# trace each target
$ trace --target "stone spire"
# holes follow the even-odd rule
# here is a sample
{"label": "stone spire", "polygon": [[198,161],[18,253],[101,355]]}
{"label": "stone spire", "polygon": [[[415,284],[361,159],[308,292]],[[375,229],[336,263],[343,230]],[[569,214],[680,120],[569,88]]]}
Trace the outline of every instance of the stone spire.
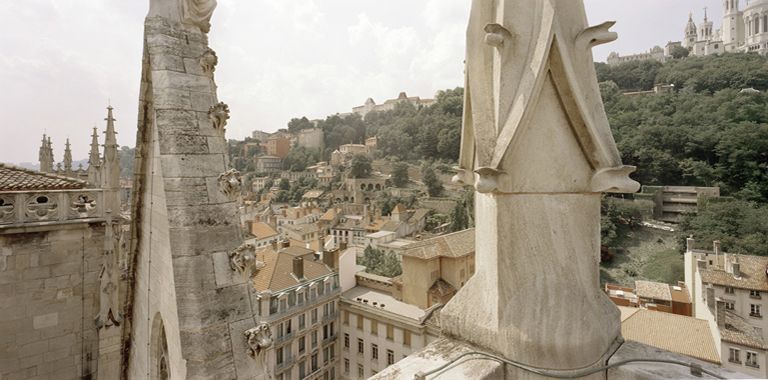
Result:
{"label": "stone spire", "polygon": [[[475,187],[477,272],[441,311],[442,333],[531,366],[565,371],[597,366],[613,353],[621,340],[618,310],[599,288],[600,204],[602,192],[635,192],[640,186],[627,176],[635,168],[622,165],[600,97],[591,50],[592,46],[616,40],[617,34],[609,31],[613,21],[589,27],[582,0],[473,0],[467,34],[465,105],[458,173],[454,181]],[[534,378],[508,365],[506,378]],[[587,378],[602,378],[602,373]]]}
{"label": "stone spire", "polygon": [[39,150],[39,163],[41,172],[53,172],[53,160],[49,148],[50,141],[44,133]]}
{"label": "stone spire", "polygon": [[69,138],[66,139],[65,148],[63,161],[64,165],[64,170],[67,175],[71,175],[72,173],[72,159],[70,143]]}
{"label": "stone spire", "polygon": [[118,145],[116,139],[116,133],[114,125],[115,120],[113,116],[113,108],[111,105],[107,107],[108,113],[106,118],[107,124],[105,133],[104,154],[101,166],[101,174],[102,188],[106,190],[106,195],[105,206],[114,213],[118,213],[120,209],[120,201],[119,197],[120,183],[120,171],[118,151]]}
{"label": "stone spire", "polygon": [[96,187],[101,186],[100,177],[100,168],[101,164],[99,146],[97,129],[95,126],[93,129],[92,140],[90,145],[90,149],[88,173],[88,183],[92,186]]}
{"label": "stone spire", "polygon": [[55,162],[52,145],[51,138],[52,137],[48,136],[47,146],[48,152],[48,156],[50,160],[51,164],[51,171],[53,171],[52,167],[54,162]]}

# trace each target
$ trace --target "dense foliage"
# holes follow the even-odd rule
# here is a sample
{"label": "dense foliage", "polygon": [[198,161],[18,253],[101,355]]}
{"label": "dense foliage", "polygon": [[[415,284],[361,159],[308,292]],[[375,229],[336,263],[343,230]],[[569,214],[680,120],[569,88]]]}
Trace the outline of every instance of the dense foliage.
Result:
{"label": "dense foliage", "polygon": [[358,264],[367,267],[365,272],[387,277],[394,277],[402,274],[402,268],[396,254],[391,251],[384,251],[369,245],[365,248],[363,256],[358,259]]}
{"label": "dense foliage", "polygon": [[424,184],[427,188],[427,192],[430,197],[438,197],[442,195],[444,188],[442,183],[437,176],[433,164],[429,162],[425,162],[422,166],[421,171],[422,179]]}
{"label": "dense foliage", "polygon": [[711,199],[700,206],[697,214],[688,215],[680,225],[679,241],[684,248],[685,237],[692,236],[699,242],[708,245],[715,240],[720,240],[723,248],[726,252],[768,256],[768,217],[768,205],[740,200],[723,200]]}
{"label": "dense foliage", "polygon": [[372,162],[367,156],[363,155],[355,155],[352,159],[350,164],[349,177],[354,178],[368,178],[372,171]]}
{"label": "dense foliage", "polygon": [[405,162],[397,162],[393,163],[392,168],[391,180],[393,185],[396,187],[403,187],[407,185],[409,181],[408,166]]}
{"label": "dense foliage", "polygon": [[626,237],[630,236],[632,231],[640,225],[642,218],[640,207],[637,203],[620,199],[608,197],[603,197],[601,204],[601,244],[606,247],[619,247]]}

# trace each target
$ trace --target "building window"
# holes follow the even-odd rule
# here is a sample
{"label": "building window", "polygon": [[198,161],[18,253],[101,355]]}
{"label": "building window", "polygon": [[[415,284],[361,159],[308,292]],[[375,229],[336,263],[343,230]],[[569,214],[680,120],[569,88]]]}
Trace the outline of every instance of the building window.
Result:
{"label": "building window", "polygon": [[359,314],[357,316],[357,329],[359,330],[363,330],[364,320],[363,316]]}
{"label": "building window", "polygon": [[345,310],[343,313],[343,322],[345,325],[349,325],[349,312]]}
{"label": "building window", "polygon": [[312,324],[316,324],[318,320],[318,309],[316,308],[311,311],[311,318]]}
{"label": "building window", "polygon": [[350,364],[349,359],[344,358],[344,373],[348,375],[349,374]]}
{"label": "building window", "polygon": [[283,336],[283,323],[279,323],[277,329],[277,338],[282,338]]}
{"label": "building window", "polygon": [[378,347],[377,345],[372,343],[371,345],[372,355],[372,359],[378,359]]}
{"label": "building window", "polygon": [[411,332],[408,330],[403,330],[403,344],[406,346],[410,347],[411,343]]}
{"label": "building window", "polygon": [[313,353],[311,357],[311,366],[312,372],[316,371],[318,368],[318,355],[317,353]]}
{"label": "building window", "polygon": [[305,338],[303,335],[299,340],[299,344],[298,342],[299,348],[299,354],[303,354],[305,350]]}
{"label": "building window", "polygon": [[370,331],[372,335],[377,336],[378,336],[378,321],[371,319],[370,322]]}
{"label": "building window", "polygon": [[286,335],[290,335],[292,332],[292,320],[290,319],[286,321]]}
{"label": "building window", "polygon": [[300,314],[298,318],[299,324],[299,330],[303,330],[305,327],[305,314],[303,313],[301,314]]}
{"label": "building window", "polygon": [[757,360],[757,353],[755,352],[747,351],[746,360],[745,365],[756,368],[760,368]]}
{"label": "building window", "polygon": [[323,349],[324,357],[323,359],[324,365],[329,363],[330,358],[330,354],[329,347],[327,347]]}
{"label": "building window", "polygon": [[734,303],[729,301],[726,301],[725,304],[725,309],[733,311],[735,308]]}
{"label": "building window", "polygon": [[741,363],[740,356],[740,349],[730,348],[729,351],[729,362],[736,363]]}
{"label": "building window", "polygon": [[364,367],[362,365],[358,364],[358,379],[364,379]]}
{"label": "building window", "polygon": [[282,299],[281,301],[280,299],[280,311],[283,312],[287,310],[287,301],[286,299]]}
{"label": "building window", "polygon": [[726,286],[725,289],[725,293],[728,294],[734,294],[735,292],[733,287],[730,287]]}
{"label": "building window", "polygon": [[301,361],[299,364],[299,378],[300,380],[305,378],[306,376],[306,363],[305,361]]}
{"label": "building window", "polygon": [[750,307],[750,316],[755,317],[761,317],[761,309],[760,311],[761,306],[756,304],[751,304]]}
{"label": "building window", "polygon": [[757,299],[761,299],[761,292],[756,290],[750,290],[750,297],[753,298]]}
{"label": "building window", "polygon": [[276,365],[280,366],[283,362],[283,349],[282,347],[275,350],[276,354]]}
{"label": "building window", "polygon": [[391,350],[387,350],[387,365],[393,365],[394,363],[394,352]]}
{"label": "building window", "polygon": [[312,332],[312,348],[315,348],[317,345],[318,338],[318,334],[317,330],[316,330]]}
{"label": "building window", "polygon": [[358,338],[358,353],[360,354],[364,354],[364,340],[360,338]]}
{"label": "building window", "polygon": [[344,336],[344,347],[345,349],[349,349],[350,343],[350,337],[348,333],[345,333]]}

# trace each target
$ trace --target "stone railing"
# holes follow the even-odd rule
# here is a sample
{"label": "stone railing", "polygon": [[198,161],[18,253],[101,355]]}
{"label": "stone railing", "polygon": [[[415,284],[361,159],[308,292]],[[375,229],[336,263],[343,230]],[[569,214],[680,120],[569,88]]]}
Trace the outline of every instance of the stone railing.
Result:
{"label": "stone railing", "polygon": [[0,228],[34,223],[49,222],[60,222],[84,219],[100,219],[105,217],[105,211],[103,206],[104,198],[104,190],[88,189],[76,189],[76,190],[5,192],[0,193]]}

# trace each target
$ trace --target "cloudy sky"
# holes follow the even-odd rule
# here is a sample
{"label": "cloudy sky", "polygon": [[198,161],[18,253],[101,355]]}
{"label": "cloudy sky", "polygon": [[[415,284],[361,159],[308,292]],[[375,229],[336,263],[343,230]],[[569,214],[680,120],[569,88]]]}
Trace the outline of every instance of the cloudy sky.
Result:
{"label": "cloudy sky", "polygon": [[[228,138],[242,138],[255,129],[273,131],[282,128],[291,117],[319,118],[338,112],[345,112],[372,96],[378,103],[401,92],[430,98],[436,91],[461,85],[464,36],[470,0],[221,0],[213,18],[210,42],[220,58],[216,73],[220,99],[229,104],[232,112],[227,130]],[[134,145],[144,17],[148,8],[149,0],[0,0],[0,52],[0,126],[0,162],[36,162],[40,136],[45,132],[52,136],[55,159],[61,160],[65,138],[71,138],[74,159],[86,158],[92,126],[103,128],[108,101],[114,106],[120,145]],[[602,62],[611,50],[626,54],[647,50],[670,40],[680,40],[689,11],[699,22],[707,5],[717,29],[722,12],[719,0],[584,0],[591,24],[614,19],[620,40],[594,49],[595,59]]]}

